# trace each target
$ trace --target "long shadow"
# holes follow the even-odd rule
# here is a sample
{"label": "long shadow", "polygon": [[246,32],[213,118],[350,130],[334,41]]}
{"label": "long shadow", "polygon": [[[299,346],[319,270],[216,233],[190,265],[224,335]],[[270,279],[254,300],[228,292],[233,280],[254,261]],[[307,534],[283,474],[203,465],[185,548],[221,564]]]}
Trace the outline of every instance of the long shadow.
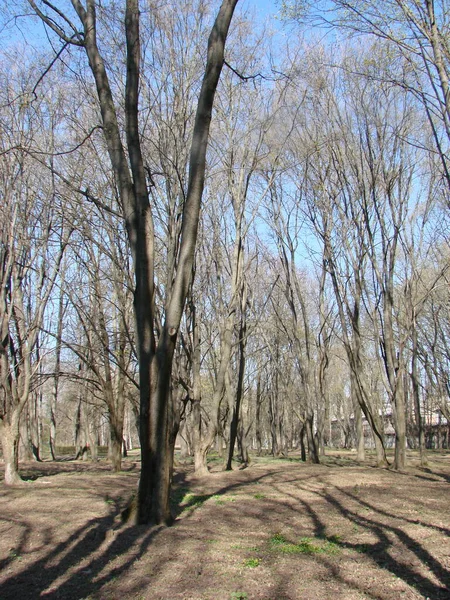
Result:
{"label": "long shadow", "polygon": [[[335,487],[336,492],[349,498],[352,502],[343,504],[333,493],[321,490],[312,490],[306,486],[308,481],[323,482],[322,477],[306,472],[293,478],[282,467],[259,475],[246,472],[246,477],[217,488],[212,483],[213,493],[203,494],[198,504],[187,502],[188,508],[194,510],[212,496],[219,496],[263,482],[272,486],[285,500],[266,499],[260,514],[250,516],[260,519],[261,527],[267,527],[267,515],[283,506],[287,510],[308,515],[312,521],[315,534],[318,538],[327,539],[327,527],[312,503],[302,500],[282,486],[290,483],[326,502],[343,516],[376,536],[376,541],[371,544],[353,544],[345,541],[332,539],[334,543],[345,549],[367,554],[379,567],[392,573],[427,597],[440,600],[449,599],[449,573],[428,551],[401,529],[393,525],[385,525],[380,518],[396,518],[395,514],[379,508],[340,488]],[[79,600],[95,594],[112,578],[126,574],[147,551],[151,543],[157,539],[162,529],[124,526],[114,529],[114,522],[120,508],[117,502],[107,516],[91,520],[76,531],[66,540],[50,548],[46,555],[3,583],[0,593],[1,600],[34,599],[38,597],[50,599]],[[392,544],[388,534],[393,535],[433,573],[442,585],[438,585],[409,566],[396,561],[389,553]],[[178,475],[174,489],[174,509],[180,512],[186,508],[186,503],[181,504],[185,492],[194,489],[197,483],[186,480],[186,474]],[[346,581],[341,575],[336,563],[323,557],[317,557],[329,570],[329,575],[358,590],[358,583]],[[379,515],[380,519],[360,515],[350,507],[353,501]],[[107,568],[108,563],[126,553],[128,559],[112,570]],[[59,579],[64,576],[68,568],[79,563],[83,564],[61,583]],[[238,511],[230,525],[238,527],[240,515],[245,514],[246,506],[242,511]],[[25,529],[17,550],[19,554],[29,532]],[[102,549],[103,542],[110,533],[113,539]],[[280,587],[278,598],[288,597]],[[175,522],[173,528],[183,524],[184,519]],[[129,553],[130,546],[136,546],[136,552]],[[444,528],[437,528],[442,533],[450,533]],[[4,568],[14,556],[4,561]],[[416,524],[418,520],[404,520]],[[423,523],[427,528],[434,526]]]}
{"label": "long shadow", "polygon": [[[416,589],[426,597],[436,599],[448,600],[450,596],[450,572],[438,561],[418,542],[398,527],[379,522],[374,519],[355,513],[329,493],[322,493],[321,495],[327,502],[338,510],[341,514],[354,523],[370,531],[378,538],[377,542],[370,544],[355,544],[339,541],[338,543],[343,547],[367,554],[382,568],[388,570]],[[442,587],[435,584],[427,578],[403,563],[398,562],[387,552],[392,545],[386,532],[394,534],[408,550],[412,552],[436,577],[442,583]],[[345,495],[353,501],[381,515],[395,518],[395,516],[368,503],[339,488],[339,492]]]}
{"label": "long shadow", "polygon": [[[290,496],[293,501],[299,502],[302,508],[299,512],[308,514],[313,524],[315,537],[332,542],[339,547],[355,551],[362,554],[366,554],[383,569],[389,571],[423,594],[424,597],[436,600],[450,600],[450,572],[431,554],[419,543],[398,527],[387,525],[376,520],[360,515],[353,511],[328,492],[315,491],[316,495],[335,508],[342,516],[375,535],[379,540],[371,544],[354,544],[337,539],[333,536],[329,537],[326,533],[327,526],[319,517],[316,510],[308,502],[288,493],[285,489],[278,489],[279,493],[285,496]],[[442,585],[437,585],[429,579],[403,563],[397,561],[388,553],[393,544],[388,537],[387,532],[396,536],[402,544],[418,558],[420,562],[432,572]],[[336,488],[339,492],[360,505],[386,518],[399,518],[393,514],[372,505],[340,488]],[[435,529],[446,535],[450,532],[446,529],[426,523],[404,519],[407,522]],[[347,585],[355,585],[343,579],[335,565],[327,564],[333,573],[333,577],[342,581]],[[324,563],[330,562],[318,555],[317,559]],[[299,485],[305,491],[311,493],[311,490]],[[280,505],[279,501],[272,504]]]}
{"label": "long shadow", "polygon": [[[0,595],[2,600],[33,599],[40,597],[50,599],[79,600],[97,592],[104,585],[106,577],[119,576],[130,569],[134,563],[145,553],[149,545],[160,530],[159,527],[145,530],[141,527],[123,527],[115,532],[115,538],[102,553],[101,547],[109,532],[114,531],[113,525],[120,508],[116,505],[107,516],[91,520],[71,534],[69,538],[52,547],[44,557],[2,583]],[[114,573],[108,572],[107,576],[98,577],[107,564],[121,554],[129,550],[130,545],[139,541],[139,549],[127,562],[116,569]],[[61,584],[57,583],[58,579],[66,573],[68,568],[99,552],[100,553],[78,569]]]}
{"label": "long shadow", "polygon": [[[432,469],[428,468],[421,468],[425,473],[429,473],[447,482],[448,483],[450,483],[450,475],[437,471],[433,471]],[[415,474],[414,476],[419,479],[425,479],[423,480],[439,483],[439,479],[436,479],[432,477],[429,477],[425,475],[421,475]]]}
{"label": "long shadow", "polygon": [[[21,557],[29,537],[31,535],[32,531],[31,527],[27,524],[23,523],[21,532],[20,537],[14,548],[10,548],[8,556],[0,561],[0,572],[5,569],[13,562]],[[4,515],[2,515],[0,519],[2,522],[11,523],[11,526],[17,525],[17,520]]]}
{"label": "long shadow", "polygon": [[[362,506],[367,509],[375,512],[382,516],[389,518],[398,518],[395,514],[391,513],[386,510],[373,505],[366,501],[340,488],[335,488],[341,493],[347,496]],[[417,519],[412,519],[402,516],[402,520],[403,522],[415,525],[421,525],[428,528],[433,529],[440,532],[449,537],[450,537],[450,529],[442,526],[431,524],[421,520]]]}
{"label": "long shadow", "polygon": [[[238,511],[234,511],[236,516],[227,514],[228,525],[231,531],[239,531],[241,524],[241,517],[259,518],[260,524],[256,529],[267,529],[267,515],[286,515],[285,511],[290,512],[295,511],[302,515],[306,512],[313,522],[314,533],[315,537],[330,541],[336,544],[334,537],[327,537],[326,532],[327,526],[320,518],[315,510],[305,500],[300,500],[300,507],[298,497],[286,491],[282,484],[305,482],[309,480],[319,481],[316,475],[308,475],[307,477],[297,478],[287,480],[285,471],[281,470],[256,477],[249,481],[240,482],[227,485],[216,491],[212,496],[218,496],[231,493],[264,480],[272,479],[271,484],[274,490],[287,499],[277,500],[266,498],[260,510],[260,516],[246,506],[240,506]],[[329,561],[324,557],[315,554],[314,559],[322,564],[329,572],[328,581],[332,577],[341,582],[348,588],[352,588],[359,591],[362,587],[355,582],[349,581],[342,577],[334,560]],[[292,600],[297,597],[288,591],[288,582],[285,577],[276,584],[276,574],[272,583],[270,598],[281,600]],[[364,593],[366,597],[376,600],[380,597],[363,588]],[[203,561],[208,562],[207,555]],[[310,493],[311,489],[303,488]],[[279,480],[277,475],[281,476]]]}
{"label": "long shadow", "polygon": [[[119,577],[132,569],[134,563],[140,559],[163,528],[149,528],[142,526],[127,526],[113,527],[120,512],[119,502],[115,502],[108,515],[100,518],[92,519],[74,532],[64,541],[52,546],[45,556],[25,568],[19,573],[6,579],[1,585],[0,600],[34,600],[39,597],[54,600],[80,600],[96,593],[112,578]],[[5,568],[22,554],[27,539],[31,532],[25,522],[20,541],[9,557],[2,561],[1,567]],[[248,481],[241,481],[215,491],[214,495],[223,494],[255,482],[255,479]],[[114,569],[105,569],[110,562],[126,552],[128,560]],[[61,583],[57,583],[59,579],[64,576],[68,569],[79,563],[83,564]],[[185,475],[181,474],[177,479],[175,490],[187,485]],[[112,540],[102,552],[101,548],[108,535],[113,536]],[[138,550],[130,555],[129,548],[137,544]],[[49,547],[53,543],[50,537],[46,540]],[[272,474],[265,474],[256,479],[263,479]],[[204,501],[214,494],[206,494]],[[195,509],[196,503],[190,505]],[[176,499],[174,503],[176,509],[177,505]]]}

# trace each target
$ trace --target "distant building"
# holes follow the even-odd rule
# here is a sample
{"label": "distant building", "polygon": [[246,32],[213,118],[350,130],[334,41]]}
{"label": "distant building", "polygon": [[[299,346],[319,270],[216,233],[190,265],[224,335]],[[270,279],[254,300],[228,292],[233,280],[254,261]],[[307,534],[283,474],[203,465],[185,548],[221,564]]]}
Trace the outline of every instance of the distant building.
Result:
{"label": "distant building", "polygon": [[[446,449],[450,447],[450,424],[438,408],[430,414],[425,425],[425,431],[426,447],[429,449]],[[335,418],[331,420],[331,428],[330,443],[332,447],[345,448],[352,448],[356,447],[356,433],[354,419],[353,415],[346,419],[340,419]],[[386,448],[395,448],[395,430],[393,424],[393,414],[386,414],[383,416],[384,428],[384,439]],[[363,417],[364,444],[366,448],[370,449],[375,447],[374,437],[368,421]],[[409,448],[418,448],[418,433],[416,423],[409,423],[408,428],[407,443]]]}

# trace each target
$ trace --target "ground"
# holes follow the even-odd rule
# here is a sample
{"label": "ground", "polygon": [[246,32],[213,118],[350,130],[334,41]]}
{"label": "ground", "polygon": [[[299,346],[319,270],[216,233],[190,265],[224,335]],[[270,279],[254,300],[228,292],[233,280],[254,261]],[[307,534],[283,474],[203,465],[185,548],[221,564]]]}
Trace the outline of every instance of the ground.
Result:
{"label": "ground", "polygon": [[289,460],[257,459],[245,470],[217,471],[204,478],[194,478],[190,465],[177,466],[173,496],[177,519],[171,528],[124,525],[119,515],[137,486],[139,467],[136,456],[126,459],[123,473],[112,474],[106,462],[95,464],[76,462],[25,464],[21,474],[31,480],[23,486],[8,488],[0,483],[0,600],[52,599],[73,600],[89,599],[172,600],[271,600],[450,599],[450,453],[433,454],[429,468],[419,468],[416,456],[409,455],[410,468],[401,473],[357,463],[351,453],[331,453],[318,465],[303,464],[295,457]]}

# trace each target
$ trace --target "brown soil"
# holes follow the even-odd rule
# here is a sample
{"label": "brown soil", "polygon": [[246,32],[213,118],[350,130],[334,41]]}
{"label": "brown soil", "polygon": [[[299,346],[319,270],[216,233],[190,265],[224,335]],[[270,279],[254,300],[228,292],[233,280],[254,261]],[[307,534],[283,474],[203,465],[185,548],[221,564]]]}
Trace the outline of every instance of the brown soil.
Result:
{"label": "brown soil", "polygon": [[177,468],[173,504],[178,516],[172,528],[135,527],[122,524],[119,515],[138,482],[137,457],[126,459],[124,473],[112,474],[105,462],[94,465],[78,462],[26,464],[21,474],[35,480],[20,487],[8,488],[0,483],[0,600],[53,599],[250,600],[415,599],[450,600],[450,453],[433,455],[429,468],[414,466],[417,457],[409,456],[411,466],[403,474],[356,463],[351,454],[337,453],[327,456],[322,465],[306,465],[294,460],[257,459],[249,468],[226,473],[218,471],[205,478],[195,479],[189,466]]}

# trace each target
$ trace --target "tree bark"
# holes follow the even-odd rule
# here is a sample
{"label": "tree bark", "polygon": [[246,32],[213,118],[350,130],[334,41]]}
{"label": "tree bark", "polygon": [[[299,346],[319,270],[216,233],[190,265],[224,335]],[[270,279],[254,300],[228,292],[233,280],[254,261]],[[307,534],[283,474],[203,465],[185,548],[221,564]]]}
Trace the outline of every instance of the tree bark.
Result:
{"label": "tree bark", "polygon": [[363,425],[363,421],[362,417],[363,415],[357,396],[355,379],[354,378],[354,374],[350,371],[351,389],[352,403],[353,407],[356,442],[357,460],[363,462],[365,461],[365,445]]}
{"label": "tree bark", "polygon": [[417,364],[418,356],[418,336],[416,322],[416,315],[413,308],[412,323],[412,346],[411,367],[411,371],[410,375],[411,379],[416,425],[417,426],[419,447],[421,466],[427,466],[428,462],[426,453],[425,424],[420,403],[420,390]]}
{"label": "tree bark", "polygon": [[238,377],[235,400],[230,428],[229,448],[227,461],[226,470],[232,470],[232,462],[236,440],[237,439],[240,416],[241,405],[243,394],[243,389],[246,359],[245,355],[247,338],[246,312],[247,296],[245,292],[245,284],[243,281],[242,286],[244,289],[241,293],[241,309],[239,333],[239,341],[238,348],[239,356]]}
{"label": "tree bark", "polygon": [[205,176],[206,156],[214,98],[223,65],[225,43],[232,17],[238,0],[223,0],[209,38],[207,62],[197,107],[190,157],[188,190],[183,212],[180,248],[178,267],[166,312],[166,319],[151,370],[151,388],[150,411],[144,411],[143,418],[145,422],[141,435],[143,468],[139,489],[139,522],[167,522],[171,520],[169,505],[172,466],[170,462],[171,453],[168,416],[171,412],[169,390],[175,342],[187,295],[191,278]]}
{"label": "tree bark", "polygon": [[20,436],[19,429],[19,418],[14,414],[10,424],[0,421],[0,433],[2,445],[3,456],[5,467],[5,485],[17,485],[22,483],[18,468],[18,452]]}
{"label": "tree bark", "polygon": [[[95,0],[87,0],[85,9],[80,1],[72,3],[83,26],[84,35],[68,39],[55,21],[45,16],[38,8],[34,0],[30,0],[31,5],[39,16],[65,41],[84,47],[95,82],[100,105],[104,135],[121,201],[122,209],[135,268],[134,306],[137,332],[140,396],[140,431],[142,468],[139,486],[137,518],[139,523],[166,523],[171,520],[169,501],[173,452],[169,418],[172,414],[170,384],[175,343],[190,281],[205,177],[206,154],[214,97],[224,61],[224,47],[232,17],[238,0],[223,0],[209,38],[206,68],[199,97],[190,156],[188,189],[182,217],[181,239],[177,270],[172,289],[167,291],[166,318],[157,348],[154,333],[154,231],[139,133],[139,84],[141,61],[138,0],[126,0],[125,25],[127,56],[127,71],[125,95],[125,121],[127,153],[124,148],[112,92],[104,62],[97,45]],[[61,17],[61,13],[55,10],[57,17]]]}

